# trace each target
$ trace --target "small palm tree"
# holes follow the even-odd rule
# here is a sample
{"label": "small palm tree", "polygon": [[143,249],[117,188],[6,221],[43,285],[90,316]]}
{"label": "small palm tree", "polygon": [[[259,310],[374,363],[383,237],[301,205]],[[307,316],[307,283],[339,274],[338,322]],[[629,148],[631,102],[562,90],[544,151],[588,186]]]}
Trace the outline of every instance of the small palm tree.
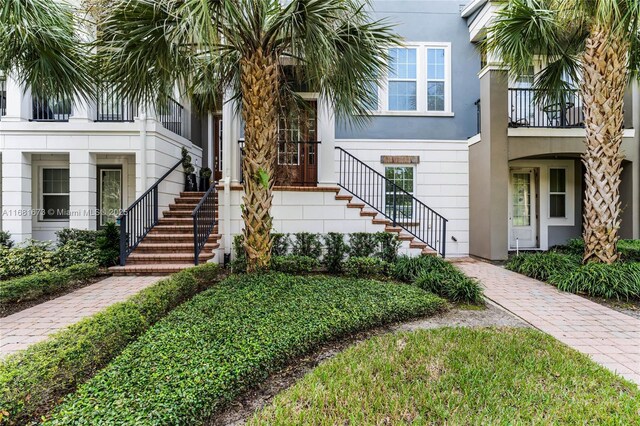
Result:
{"label": "small palm tree", "polygon": [[[270,213],[277,147],[278,113],[297,102],[296,88],[301,86],[318,93],[341,117],[364,118],[373,96],[368,87],[387,69],[387,47],[400,41],[386,22],[371,20],[365,5],[356,0],[114,0],[89,0],[87,20],[97,31],[92,48],[97,52],[93,76],[115,84],[120,95],[132,100],[161,106],[177,86],[185,90],[195,104],[205,111],[215,108],[221,93],[228,94],[240,104],[245,126],[245,155],[242,166],[244,179],[243,211],[245,246],[249,270],[264,269],[270,262],[272,218]],[[11,58],[4,47],[18,48],[21,35],[6,36],[7,28],[0,33],[0,52],[3,70],[18,69],[24,82],[33,85],[41,75],[53,83],[48,92],[62,89],[76,90],[72,83],[89,67],[85,64],[77,68],[66,66],[85,56],[75,53],[83,44],[76,44],[69,26],[69,8],[44,0],[2,0],[6,9],[29,4],[33,15],[44,21],[50,15],[53,22],[39,22],[61,48],[48,52],[48,43],[32,40],[26,45],[37,55],[47,55],[47,62],[41,64],[41,72],[28,72],[29,64]],[[63,16],[65,25],[60,41],[54,31]],[[19,11],[14,21],[30,18],[26,11]],[[61,66],[65,72],[47,74],[52,66]],[[34,25],[25,32],[37,36],[40,29]]]}
{"label": "small palm tree", "polygon": [[636,0],[511,0],[498,13],[495,21],[488,30],[487,47],[499,55],[514,75],[523,75],[532,66],[537,56],[548,59],[548,65],[536,75],[535,87],[553,102],[561,101],[568,86],[563,77],[568,75],[579,84],[579,89],[584,101],[584,120],[586,131],[586,150],[582,159],[586,169],[583,222],[585,247],[584,261],[611,263],[618,259],[617,242],[619,238],[620,214],[619,190],[622,156],[620,151],[623,135],[623,98],[631,78],[637,79],[640,74],[640,2]]}

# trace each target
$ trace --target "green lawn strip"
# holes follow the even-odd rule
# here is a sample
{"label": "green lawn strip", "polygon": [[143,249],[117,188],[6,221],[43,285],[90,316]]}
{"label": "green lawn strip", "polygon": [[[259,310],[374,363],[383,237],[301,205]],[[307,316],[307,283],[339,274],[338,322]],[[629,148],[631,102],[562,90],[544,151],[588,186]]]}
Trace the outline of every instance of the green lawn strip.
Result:
{"label": "green lawn strip", "polygon": [[46,340],[8,357],[0,362],[0,418],[13,424],[23,424],[48,412],[65,395],[92,376],[152,325],[178,305],[214,283],[218,276],[219,268],[212,263],[180,272],[158,282],[123,302],[118,303],[55,334]]}
{"label": "green lawn strip", "polygon": [[547,335],[528,329],[484,329],[446,328],[378,336],[352,347],[316,368],[295,385],[277,396],[274,401],[251,420],[249,425],[324,425],[347,424],[353,425],[498,424],[596,424],[639,425],[640,393],[635,385],[622,379]]}
{"label": "green lawn strip", "polygon": [[413,286],[369,280],[323,276],[293,276],[280,273],[238,275],[229,278],[176,309],[125,350],[119,357],[67,399],[55,412],[49,424],[57,425],[86,424],[128,424],[145,425],[166,424],[177,425],[202,423],[225,403],[249,387],[259,383],[288,362],[330,340],[386,323],[434,313],[446,306],[444,300]]}
{"label": "green lawn strip", "polygon": [[0,304],[26,301],[35,299],[42,296],[61,292],[67,288],[80,281],[85,281],[98,275],[98,264],[79,264],[57,271],[41,272],[0,282]]}
{"label": "green lawn strip", "polygon": [[580,255],[557,252],[541,252],[539,253],[523,253],[512,257],[505,266],[508,269],[536,279],[548,282],[563,291],[591,296],[625,300],[634,299],[640,299],[640,262],[618,262],[611,264],[590,263],[585,265],[581,264]]}

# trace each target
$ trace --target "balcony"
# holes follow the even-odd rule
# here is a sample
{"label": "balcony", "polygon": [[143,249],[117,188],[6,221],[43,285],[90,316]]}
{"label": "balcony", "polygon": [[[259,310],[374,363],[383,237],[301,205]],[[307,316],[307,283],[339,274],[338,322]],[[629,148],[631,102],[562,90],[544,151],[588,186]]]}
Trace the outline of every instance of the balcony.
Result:
{"label": "balcony", "polygon": [[97,91],[96,104],[96,122],[133,122],[135,117],[137,114],[137,106],[114,93],[114,91],[108,86],[106,85]]}
{"label": "balcony", "polygon": [[541,93],[535,89],[527,88],[508,88],[509,116],[509,127],[548,128],[579,128],[584,127],[583,102],[577,91],[565,91],[563,98],[560,102],[553,103],[538,99],[536,95]]}

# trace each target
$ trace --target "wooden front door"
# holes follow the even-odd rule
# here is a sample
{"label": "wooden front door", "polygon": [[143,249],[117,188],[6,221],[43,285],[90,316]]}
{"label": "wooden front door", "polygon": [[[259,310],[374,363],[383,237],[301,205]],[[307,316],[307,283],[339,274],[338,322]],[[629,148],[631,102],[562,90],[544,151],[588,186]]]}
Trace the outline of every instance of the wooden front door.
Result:
{"label": "wooden front door", "polygon": [[279,137],[277,157],[276,180],[276,185],[311,186],[316,186],[317,182],[319,143],[317,139],[317,106],[316,101],[310,101],[308,108],[302,111],[295,117],[280,117],[278,133]]}
{"label": "wooden front door", "polygon": [[218,115],[213,116],[214,131],[213,135],[214,141],[214,147],[213,164],[211,168],[213,172],[213,178],[215,182],[219,182],[222,178],[223,171],[222,158],[223,147],[222,136],[222,117]]}

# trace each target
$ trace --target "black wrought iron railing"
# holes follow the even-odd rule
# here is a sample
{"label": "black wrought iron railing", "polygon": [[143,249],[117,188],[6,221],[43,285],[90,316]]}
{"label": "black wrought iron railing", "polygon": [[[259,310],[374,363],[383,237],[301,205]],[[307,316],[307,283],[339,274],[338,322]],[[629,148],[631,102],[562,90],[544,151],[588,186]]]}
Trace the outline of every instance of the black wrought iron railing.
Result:
{"label": "black wrought iron railing", "polygon": [[162,125],[168,130],[180,136],[187,138],[186,127],[183,122],[184,114],[184,107],[174,99],[170,98],[166,105],[160,109],[161,121]]}
{"label": "black wrought iron railing", "polygon": [[122,213],[118,218],[120,229],[120,265],[124,266],[127,258],[153,227],[157,225],[159,217],[158,213],[159,207],[158,201],[159,185],[181,164],[182,160],[180,160],[172,167]]}
{"label": "black wrought iron railing", "polygon": [[200,253],[205,246],[216,222],[215,213],[216,215],[216,184],[212,184],[198,204],[194,209],[192,213],[194,236],[194,261],[195,265],[199,265],[199,257]]}
{"label": "black wrought iron railing", "polygon": [[479,98],[474,104],[476,107],[477,130],[477,134],[480,134],[481,132],[481,101]]}
{"label": "black wrought iron railing", "polygon": [[133,103],[126,100],[117,94],[110,85],[104,85],[98,89],[96,99],[96,121],[101,122],[133,122],[135,117],[137,114],[137,109]]}
{"label": "black wrought iron railing", "polygon": [[391,221],[393,226],[398,226],[444,257],[446,253],[446,231],[447,219],[432,209],[395,183],[340,147],[335,147],[339,152],[339,186],[361,200],[367,205]]}
{"label": "black wrought iron railing", "polygon": [[49,97],[47,98],[34,96],[32,100],[32,121],[41,121],[64,122],[68,121],[71,113],[71,101],[60,96]]}
{"label": "black wrought iron railing", "polygon": [[545,101],[539,90],[530,88],[508,88],[509,98],[509,127],[570,128],[584,127],[583,103],[582,99],[578,92],[574,90],[564,92],[561,100],[552,102]]}
{"label": "black wrought iron railing", "polygon": [[0,119],[1,121],[1,117],[6,115],[6,80],[2,79],[0,79]]}

